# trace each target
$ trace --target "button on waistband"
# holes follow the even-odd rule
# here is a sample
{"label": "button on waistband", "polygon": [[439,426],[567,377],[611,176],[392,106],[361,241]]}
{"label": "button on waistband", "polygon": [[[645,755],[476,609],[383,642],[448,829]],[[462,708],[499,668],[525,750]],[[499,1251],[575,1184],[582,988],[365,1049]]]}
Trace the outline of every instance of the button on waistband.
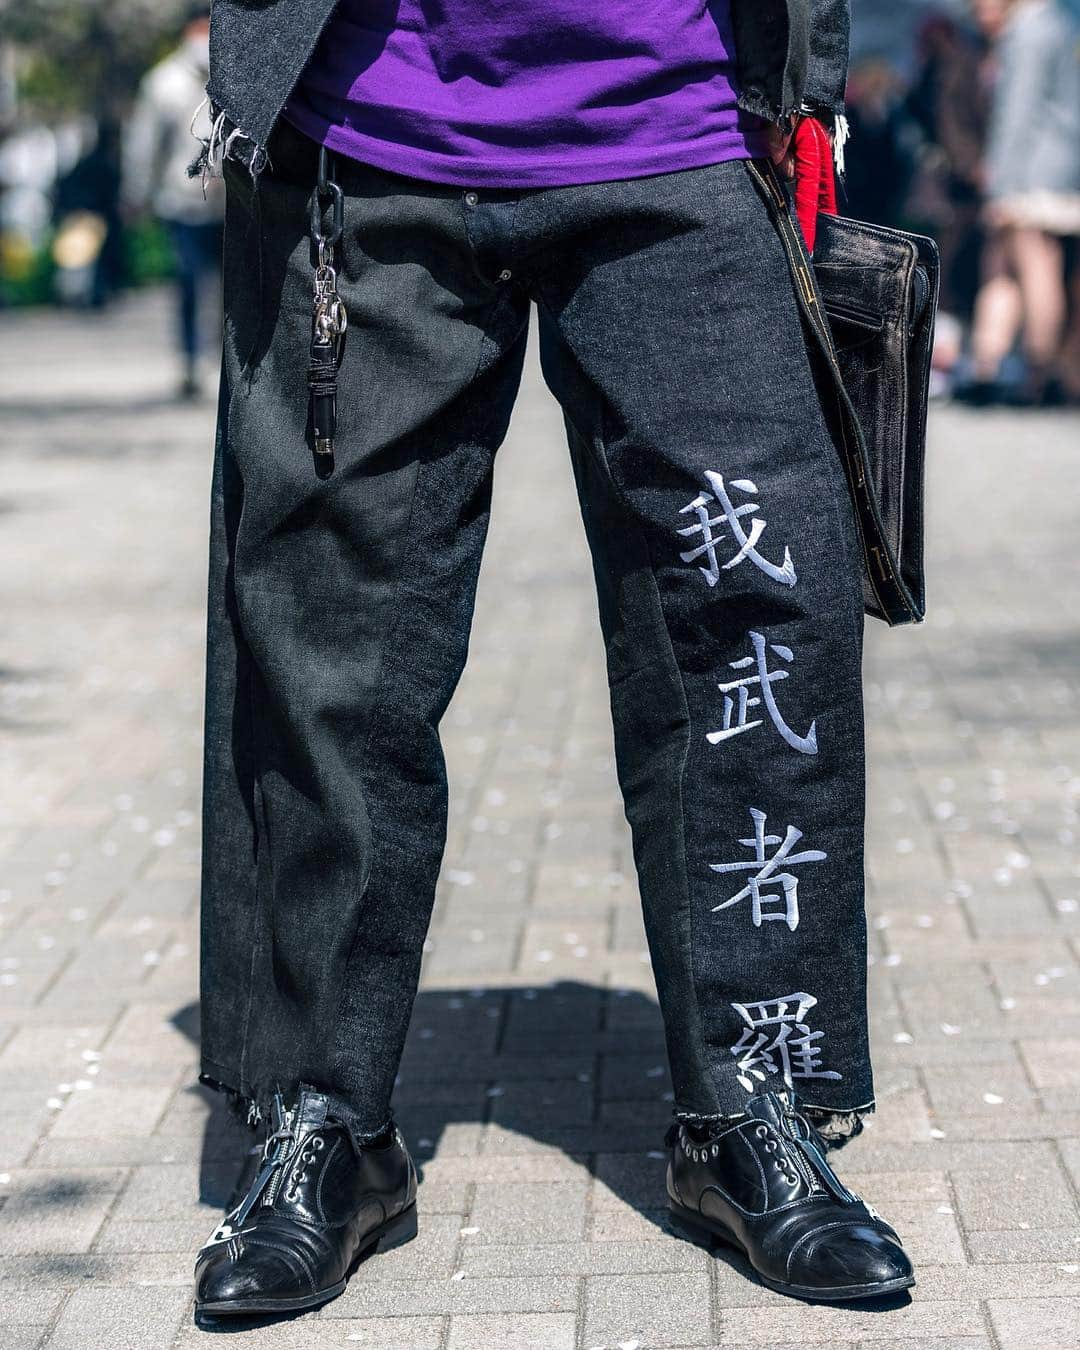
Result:
{"label": "button on waistband", "polygon": [[464,196],[465,203],[470,207],[474,207],[478,205],[479,201],[479,197],[476,192],[470,190],[465,193]]}

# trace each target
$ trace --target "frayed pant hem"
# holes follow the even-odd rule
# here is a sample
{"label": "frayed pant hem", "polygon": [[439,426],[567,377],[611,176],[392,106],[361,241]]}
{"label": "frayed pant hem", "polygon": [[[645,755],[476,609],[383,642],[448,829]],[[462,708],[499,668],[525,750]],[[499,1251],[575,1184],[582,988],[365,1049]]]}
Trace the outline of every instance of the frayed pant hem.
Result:
{"label": "frayed pant hem", "polygon": [[867,1117],[876,1111],[876,1102],[872,1102],[849,1110],[837,1109],[799,1102],[798,1109],[810,1122],[825,1145],[827,1151],[833,1151],[843,1147],[862,1133]]}
{"label": "frayed pant hem", "polygon": [[[253,1131],[258,1129],[271,1115],[269,1097],[265,1100],[241,1091],[221,1076],[217,1066],[213,1066],[213,1072],[203,1071],[198,1075],[200,1084],[223,1095],[226,1099],[229,1111],[241,1126]],[[377,1129],[362,1129],[359,1120],[347,1103],[331,1093],[324,1093],[328,1099],[328,1113],[345,1126],[355,1147],[360,1150],[385,1137],[394,1127],[394,1116],[390,1113]],[[301,1083],[298,1090],[309,1088],[313,1091],[324,1091],[311,1084]]]}
{"label": "frayed pant hem", "polygon": [[[862,1133],[866,1117],[875,1112],[876,1105],[874,1101],[849,1109],[828,1107],[804,1102],[796,1097],[794,1103],[796,1108],[811,1124],[828,1152],[844,1146]],[[746,1115],[744,1109],[708,1114],[676,1109],[673,1116],[678,1124],[698,1128],[706,1128],[735,1122]]]}

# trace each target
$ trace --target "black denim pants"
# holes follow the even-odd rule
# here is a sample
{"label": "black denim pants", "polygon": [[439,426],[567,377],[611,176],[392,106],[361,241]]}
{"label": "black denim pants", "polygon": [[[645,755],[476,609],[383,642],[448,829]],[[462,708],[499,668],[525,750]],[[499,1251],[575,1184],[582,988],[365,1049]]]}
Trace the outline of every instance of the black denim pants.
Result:
{"label": "black denim pants", "polygon": [[446,831],[446,775],[437,730],[464,663],[496,459],[519,384],[532,301],[538,306],[543,372],[562,407],[594,565],[609,673],[619,776],[630,826],[679,1114],[684,1120],[738,1112],[752,1092],[786,1086],[818,1113],[848,1113],[872,1104],[865,996],[860,557],[844,474],[819,400],[785,256],[765,203],[743,162],[626,181],[526,191],[460,191],[338,161],[346,202],[337,281],[351,320],[340,375],[338,446],[333,474],[319,476],[312,456],[306,373],[311,326],[312,259],[308,228],[315,146],[282,127],[262,175],[228,163],[225,355],[213,491],[207,708],[202,969],[204,1078],[258,1105],[305,1082],[327,1091],[359,1139],[384,1127],[415,992]]}

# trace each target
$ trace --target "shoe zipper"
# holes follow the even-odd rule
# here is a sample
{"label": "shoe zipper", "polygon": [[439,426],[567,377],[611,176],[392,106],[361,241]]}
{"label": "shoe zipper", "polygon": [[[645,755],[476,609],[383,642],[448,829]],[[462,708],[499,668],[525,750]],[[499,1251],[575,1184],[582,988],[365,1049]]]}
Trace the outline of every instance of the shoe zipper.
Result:
{"label": "shoe zipper", "polygon": [[789,1141],[788,1153],[795,1168],[813,1194],[821,1193],[824,1188],[819,1178],[804,1155],[803,1142],[796,1130],[797,1114],[793,1108],[785,1102],[782,1107],[783,1131]]}
{"label": "shoe zipper", "polygon": [[293,1112],[284,1111],[278,1097],[275,1101],[275,1118],[281,1120],[272,1137],[277,1137],[273,1153],[268,1158],[264,1168],[268,1173],[266,1190],[262,1203],[267,1206],[272,1206],[276,1200],[286,1168],[286,1163],[295,1144]]}
{"label": "shoe zipper", "polygon": [[268,1184],[262,1202],[266,1207],[272,1207],[277,1197],[280,1186],[280,1181],[284,1168],[276,1161],[272,1166]]}
{"label": "shoe zipper", "polygon": [[241,1201],[224,1218],[204,1245],[203,1250],[230,1239],[242,1228],[250,1214],[258,1204],[272,1205],[280,1188],[281,1178],[295,1141],[293,1115],[285,1110],[280,1096],[275,1096],[273,1107],[273,1127],[266,1141],[263,1161],[249,1189]]}
{"label": "shoe zipper", "polygon": [[842,1184],[811,1137],[804,1139],[796,1131],[796,1122],[801,1122],[803,1118],[791,1106],[785,1105],[783,1109],[785,1131],[795,1146],[791,1151],[796,1166],[815,1193],[830,1192],[840,1203],[856,1203],[858,1198]]}
{"label": "shoe zipper", "polygon": [[823,1189],[822,1185],[812,1169],[803,1157],[801,1148],[798,1140],[792,1139],[791,1144],[787,1151],[787,1156],[808,1187],[812,1194],[820,1193]]}
{"label": "shoe zipper", "polygon": [[272,1205],[277,1196],[286,1162],[294,1142],[292,1113],[286,1111],[279,1096],[274,1098],[272,1119],[273,1127],[268,1138],[263,1161],[252,1185],[243,1199],[228,1219],[233,1227],[240,1227],[257,1204]]}

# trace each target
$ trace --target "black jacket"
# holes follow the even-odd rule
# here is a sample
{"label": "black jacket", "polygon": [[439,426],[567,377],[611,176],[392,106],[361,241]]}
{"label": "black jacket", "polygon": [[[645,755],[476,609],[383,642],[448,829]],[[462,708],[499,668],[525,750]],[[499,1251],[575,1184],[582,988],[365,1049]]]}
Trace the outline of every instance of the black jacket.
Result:
{"label": "black jacket", "polygon": [[[214,0],[211,13],[211,50],[208,94],[216,119],[214,143],[206,148],[211,162],[223,149],[257,168],[272,129],[335,8],[337,0]],[[782,125],[803,107],[831,114],[842,112],[848,60],[849,0],[730,0],[736,41],[740,107]]]}

